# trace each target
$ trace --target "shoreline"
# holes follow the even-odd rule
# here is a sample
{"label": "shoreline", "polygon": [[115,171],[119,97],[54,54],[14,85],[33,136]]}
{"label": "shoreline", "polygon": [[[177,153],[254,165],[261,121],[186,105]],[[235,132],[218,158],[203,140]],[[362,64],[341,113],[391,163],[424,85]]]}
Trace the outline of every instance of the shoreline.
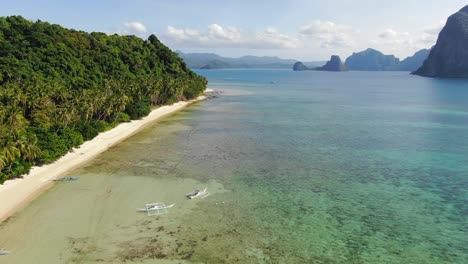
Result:
{"label": "shoreline", "polygon": [[77,148],[74,148],[68,153],[52,163],[41,166],[33,166],[28,174],[22,176],[24,178],[18,178],[5,181],[3,185],[0,185],[0,201],[8,201],[6,202],[0,202],[0,223],[2,223],[37,197],[44,191],[53,186],[53,179],[61,176],[91,160],[111,147],[142,130],[143,128],[167,115],[174,113],[196,102],[204,100],[208,98],[207,94],[214,90],[206,88],[205,94],[189,101],[180,101],[171,105],[165,105],[152,110],[149,115],[138,120],[122,123],[108,131],[99,133],[95,138],[85,142]]}

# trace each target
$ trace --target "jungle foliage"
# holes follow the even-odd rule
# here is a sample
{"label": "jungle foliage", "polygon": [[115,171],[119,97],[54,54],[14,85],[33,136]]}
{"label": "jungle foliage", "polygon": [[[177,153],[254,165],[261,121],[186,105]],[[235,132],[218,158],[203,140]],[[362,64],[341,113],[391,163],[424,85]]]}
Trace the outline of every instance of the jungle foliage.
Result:
{"label": "jungle foliage", "polygon": [[0,17],[0,182],[27,173],[32,165],[48,163],[55,160],[83,142],[94,137],[100,132],[110,129],[118,123],[140,118],[148,114],[152,106],[171,103],[181,100],[192,99],[203,93],[207,83],[206,79],[192,72],[180,58],[153,35],[146,40],[133,36],[109,35],[95,32],[89,33],[70,29],[40,21],[32,22],[18,16]]}

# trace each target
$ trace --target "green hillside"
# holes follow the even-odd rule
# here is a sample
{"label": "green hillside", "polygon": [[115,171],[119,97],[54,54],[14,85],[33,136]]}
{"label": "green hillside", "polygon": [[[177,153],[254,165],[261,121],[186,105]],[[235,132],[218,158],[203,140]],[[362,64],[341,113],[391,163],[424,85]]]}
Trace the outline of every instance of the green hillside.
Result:
{"label": "green hillside", "polygon": [[9,178],[16,177],[27,172],[32,165],[51,162],[63,155],[72,148],[121,122],[139,118],[148,114],[151,106],[171,103],[179,100],[192,99],[203,93],[207,83],[206,79],[192,72],[178,55],[165,46],[153,34],[146,40],[133,36],[107,35],[103,33],[89,33],[68,29],[42,21],[32,22],[18,16],[0,17],[0,183]]}

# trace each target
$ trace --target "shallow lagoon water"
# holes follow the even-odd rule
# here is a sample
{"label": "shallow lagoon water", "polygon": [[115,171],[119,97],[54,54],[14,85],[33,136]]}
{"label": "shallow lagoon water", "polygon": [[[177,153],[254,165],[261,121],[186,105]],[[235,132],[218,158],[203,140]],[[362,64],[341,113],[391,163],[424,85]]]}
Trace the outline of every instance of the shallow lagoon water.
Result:
{"label": "shallow lagoon water", "polygon": [[[419,78],[404,72],[356,72],[338,73],[271,70],[211,70],[198,72],[208,77],[211,86],[222,91],[217,98],[198,103],[153,125],[70,174],[81,178],[78,182],[57,184],[8,221],[0,225],[0,244],[13,252],[10,256],[0,258],[0,263],[443,263],[467,263],[468,112],[467,81]],[[135,212],[135,208],[154,201],[177,203],[166,216],[150,217]],[[212,196],[202,200],[186,200],[183,194],[206,185]]]}

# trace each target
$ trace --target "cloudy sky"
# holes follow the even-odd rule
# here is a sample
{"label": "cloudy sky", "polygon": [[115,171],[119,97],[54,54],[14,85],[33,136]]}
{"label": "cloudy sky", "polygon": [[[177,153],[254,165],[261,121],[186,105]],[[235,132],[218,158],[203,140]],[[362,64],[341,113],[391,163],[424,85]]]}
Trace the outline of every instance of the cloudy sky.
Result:
{"label": "cloudy sky", "polygon": [[437,35],[449,15],[453,14],[467,4],[466,0],[346,0],[248,0],[225,0],[88,0],[63,1],[53,0],[24,0],[20,1],[0,0],[0,16],[21,15],[30,20],[43,20],[79,30],[138,35],[144,38],[153,33],[171,48],[189,52],[213,52],[225,56],[260,55],[277,56],[302,60],[327,60],[331,54],[337,54],[345,58],[355,51],[360,51],[369,47],[403,58],[422,48],[428,48],[435,44]]}

